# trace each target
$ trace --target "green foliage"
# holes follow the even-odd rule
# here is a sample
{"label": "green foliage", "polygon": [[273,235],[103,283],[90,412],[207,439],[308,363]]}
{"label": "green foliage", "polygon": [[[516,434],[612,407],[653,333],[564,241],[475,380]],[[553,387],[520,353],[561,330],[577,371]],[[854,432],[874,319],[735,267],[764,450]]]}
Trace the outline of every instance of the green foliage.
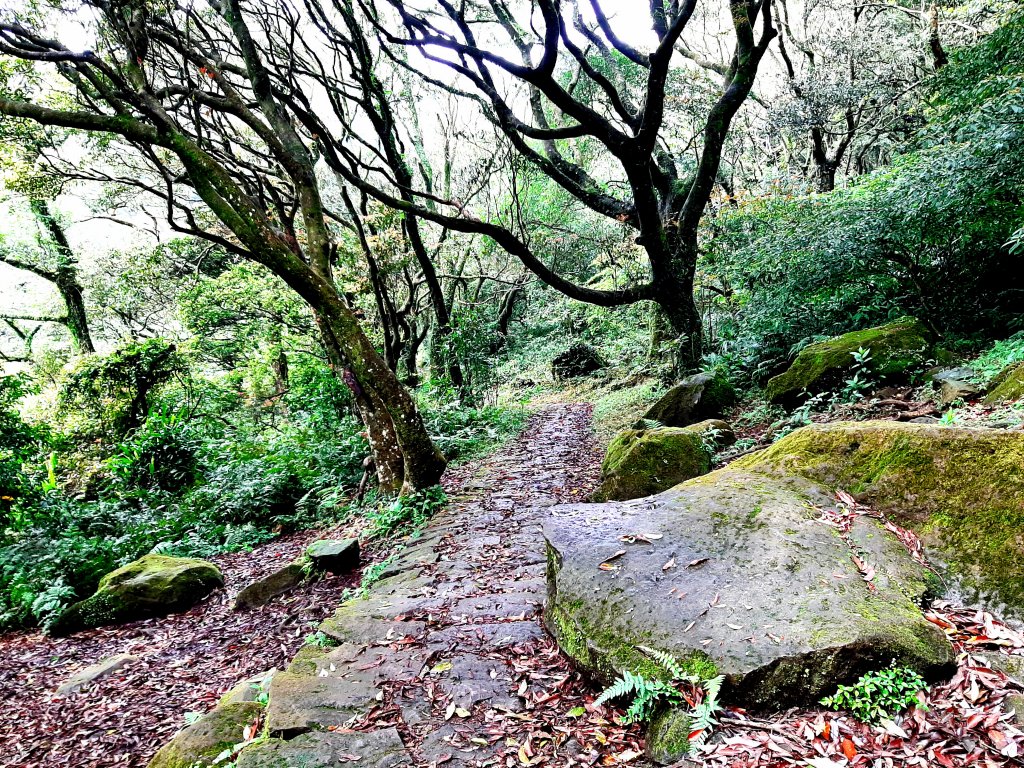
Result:
{"label": "green foliage", "polygon": [[191,486],[197,478],[197,455],[198,439],[182,413],[159,409],[151,412],[142,426],[135,430],[119,445],[115,454],[107,463],[121,489],[142,488],[176,492]]}
{"label": "green foliage", "polygon": [[626,710],[623,722],[629,724],[649,721],[659,705],[679,705],[682,701],[682,695],[674,684],[658,679],[650,679],[627,670],[595,699],[595,704],[599,705],[616,698],[630,696],[631,700]]}
{"label": "green foliage", "polygon": [[1017,160],[1024,151],[1024,75],[1024,11],[1016,9],[1000,28],[974,46],[956,51],[932,83],[932,96],[923,112],[928,121],[908,150],[888,167],[862,177],[849,188],[822,195],[795,196],[782,194],[746,201],[722,211],[710,231],[705,271],[730,289],[715,301],[721,352],[751,380],[758,384],[784,366],[794,349],[816,339],[872,325],[907,313],[920,317],[939,330],[955,334],[1000,333],[1021,323],[1019,295],[1024,288],[1024,274],[1007,244],[1021,228],[1024,169]]}
{"label": "green foliage", "polygon": [[1024,362],[1024,330],[1006,339],[998,341],[980,355],[971,365],[976,372],[980,381],[986,383],[990,381],[1007,367],[1013,364]]}
{"label": "green foliage", "polygon": [[438,448],[449,461],[466,461],[487,453],[520,430],[525,422],[527,414],[524,409],[493,406],[468,407],[453,401],[437,404],[428,401],[420,409],[428,430]]}
{"label": "green foliage", "polygon": [[408,495],[400,496],[392,501],[382,503],[366,512],[366,519],[370,525],[369,536],[376,538],[389,538],[410,533],[423,527],[435,513],[447,504],[447,498],[441,486],[434,486],[425,490]]}
{"label": "green foliage", "polygon": [[17,504],[23,501],[31,492],[29,480],[24,471],[24,464],[35,455],[37,444],[45,439],[45,430],[26,424],[17,409],[18,403],[25,393],[25,380],[15,376],[0,376],[0,532],[6,526]]}
{"label": "green foliage", "polygon": [[73,411],[77,414],[86,413],[91,422],[85,429],[99,425],[106,434],[119,437],[140,426],[150,410],[150,399],[158,388],[170,381],[173,375],[186,372],[185,364],[174,345],[162,339],[156,338],[141,342],[129,342],[107,355],[92,355],[82,358],[65,380],[59,395],[59,411],[65,415]]}
{"label": "green foliage", "polygon": [[716,713],[722,710],[717,699],[724,677],[718,676],[705,680],[687,670],[685,666],[669,654],[654,648],[639,648],[665,671],[665,677],[652,678],[625,670],[595,701],[596,706],[617,698],[628,696],[632,697],[622,721],[627,724],[648,722],[659,709],[665,707],[677,707],[685,701],[681,686],[691,686],[687,700],[695,702],[690,713],[694,735],[689,742],[689,750],[702,746],[717,723]]}
{"label": "green foliage", "polygon": [[891,719],[905,708],[912,706],[923,706],[917,694],[926,687],[926,683],[914,670],[907,668],[892,668],[863,675],[857,682],[849,686],[839,686],[836,693],[832,696],[822,699],[821,703],[829,708],[849,711],[859,720],[866,723],[876,723],[883,719]]}

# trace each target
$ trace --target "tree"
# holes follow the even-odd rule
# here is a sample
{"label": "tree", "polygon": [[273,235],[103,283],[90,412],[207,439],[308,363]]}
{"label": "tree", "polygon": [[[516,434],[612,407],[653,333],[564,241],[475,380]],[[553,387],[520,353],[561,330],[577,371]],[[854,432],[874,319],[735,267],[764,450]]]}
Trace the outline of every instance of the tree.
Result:
{"label": "tree", "polygon": [[[324,57],[312,46],[285,54],[290,63],[280,71],[304,71],[321,85],[316,99],[332,105],[335,113],[326,119],[295,80],[277,85],[281,92],[291,94],[293,115],[321,142],[325,162],[347,182],[401,211],[452,230],[486,235],[518,258],[542,280],[571,298],[607,307],[647,300],[655,302],[682,344],[683,367],[693,367],[702,355],[702,321],[693,298],[699,225],[716,183],[729,126],[751,90],[759,64],[775,33],[768,0],[730,0],[726,10],[735,46],[718,95],[703,113],[698,134],[681,146],[670,146],[665,136],[667,91],[674,74],[675,47],[697,9],[697,2],[651,0],[649,11],[656,43],[645,53],[620,38],[597,0],[589,0],[593,19],[587,22],[576,4],[541,0],[527,7],[526,17],[504,0],[490,0],[485,4],[457,4],[439,0],[436,12],[421,12],[401,0],[388,0],[383,10],[363,0],[307,0],[306,6],[333,56]],[[332,124],[352,125],[351,107],[371,123],[396,124],[395,106],[377,68],[383,55],[395,67],[413,70],[418,80],[477,108],[515,150],[587,209],[633,230],[650,264],[650,277],[618,289],[599,289],[573,281],[552,268],[514,229],[472,209],[470,202],[445,195],[398,172],[386,153],[353,141],[350,132],[332,130]],[[600,179],[572,155],[602,153],[592,166],[607,170]],[[520,91],[528,96],[525,116],[515,108]],[[453,72],[455,81],[444,81],[436,75],[439,66]],[[519,61],[504,57],[503,50],[519,51]],[[414,66],[407,53],[420,53],[422,63]]]}
{"label": "tree", "polygon": [[[313,311],[331,365],[350,388],[366,426],[381,486],[387,490],[426,488],[438,482],[445,463],[431,441],[413,399],[373,347],[333,279],[335,240],[316,171],[316,142],[291,118],[286,100],[275,86],[276,71],[262,58],[259,45],[239,0],[212,3],[213,13],[193,7],[182,8],[137,0],[92,0],[84,5],[96,13],[96,50],[72,51],[53,37],[54,16],[40,17],[34,9],[21,15],[8,11],[0,23],[0,52],[8,62],[0,88],[0,113],[10,118],[120,138],[124,152],[145,163],[155,181],[132,177],[124,180],[165,201],[172,228],[220,244],[230,252],[264,265],[307,302]],[[47,65],[54,65],[63,87],[56,107],[49,104],[37,83]],[[270,14],[259,8],[261,21],[290,13],[283,5]],[[10,62],[32,63],[34,80]]]}

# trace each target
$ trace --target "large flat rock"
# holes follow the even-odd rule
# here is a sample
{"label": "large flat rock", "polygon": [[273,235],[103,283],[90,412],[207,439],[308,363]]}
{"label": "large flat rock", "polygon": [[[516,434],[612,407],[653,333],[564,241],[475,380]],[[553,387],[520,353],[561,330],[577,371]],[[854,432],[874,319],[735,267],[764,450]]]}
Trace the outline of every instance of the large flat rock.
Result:
{"label": "large flat rock", "polygon": [[1024,431],[870,421],[813,425],[795,431],[765,450],[742,458],[732,466],[772,477],[771,482],[791,485],[802,480],[845,491],[904,526],[917,531],[928,549],[930,558],[960,600],[990,608],[1006,618],[1024,620]]}
{"label": "large flat rock", "polygon": [[[918,605],[927,590],[926,575],[901,545],[873,520],[858,518],[845,539],[811,507],[811,500],[826,504],[832,493],[807,481],[802,489],[788,488],[764,476],[726,468],[688,482],[660,495],[628,502],[555,506],[543,529],[548,545],[548,600],[544,619],[566,653],[604,683],[625,669],[651,672],[652,663],[636,646],[650,646],[670,653],[701,675],[725,674],[723,699],[752,708],[775,709],[792,705],[812,705],[838,685],[894,663],[908,666],[933,679],[949,669],[954,654],[943,633],[924,619]],[[855,554],[875,571],[870,586],[853,560]],[[647,533],[632,544],[622,539]]]}

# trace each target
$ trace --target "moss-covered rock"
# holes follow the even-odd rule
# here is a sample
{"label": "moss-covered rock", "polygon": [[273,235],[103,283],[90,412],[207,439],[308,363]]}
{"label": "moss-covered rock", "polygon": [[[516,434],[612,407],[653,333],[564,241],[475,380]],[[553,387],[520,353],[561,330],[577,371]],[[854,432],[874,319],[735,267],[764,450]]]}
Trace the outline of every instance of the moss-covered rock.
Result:
{"label": "moss-covered rock", "polygon": [[69,634],[83,629],[153,617],[186,610],[200,601],[215,589],[223,587],[224,581],[220,572],[213,564],[202,560],[149,554],[106,575],[101,579],[94,595],[69,607],[49,629],[50,634],[57,636]]}
{"label": "moss-covered rock", "polygon": [[911,367],[926,362],[931,350],[929,333],[920,321],[911,317],[903,317],[889,324],[847,334],[810,345],[801,350],[788,370],[770,379],[766,387],[766,396],[771,402],[794,405],[805,392],[813,394],[827,391],[839,385],[855,363],[853,355],[858,349],[865,348],[871,351],[870,371],[883,379],[902,373]]}
{"label": "moss-covered rock", "polygon": [[690,736],[693,720],[686,710],[679,709],[665,709],[654,716],[650,723],[645,736],[645,750],[648,757],[656,763],[666,765],[675,763],[689,753],[690,745]]}
{"label": "moss-covered rock", "polygon": [[990,391],[983,401],[991,405],[1018,400],[1024,398],[1024,362],[1009,367],[1000,373],[993,382]]}
{"label": "moss-covered rock", "polygon": [[275,597],[289,591],[303,582],[306,578],[305,563],[301,559],[292,562],[243,588],[236,596],[233,605],[233,610],[247,610],[267,604]]}
{"label": "moss-covered rock", "polygon": [[786,479],[798,476],[846,491],[920,534],[948,580],[955,582],[968,598],[1024,619],[1024,432],[1017,431],[884,422],[859,422],[809,426],[790,434],[766,450],[740,459],[733,466]]}
{"label": "moss-covered rock", "polygon": [[160,749],[148,764],[148,768],[202,768],[229,761],[217,759],[225,752],[245,741],[244,729],[258,721],[263,708],[259,702],[240,700],[245,698],[243,688],[251,688],[250,682],[246,680],[226,695],[220,704],[196,722],[180,731]]}
{"label": "moss-covered rock", "polygon": [[581,342],[575,344],[552,360],[552,375],[555,381],[563,381],[588,375],[606,367],[607,363],[595,349]]}
{"label": "moss-covered rock", "polygon": [[689,377],[669,390],[645,413],[644,418],[655,421],[667,427],[683,427],[707,419],[717,419],[723,417],[727,409],[735,403],[737,398],[735,390],[724,376],[705,373],[700,373]]}
{"label": "moss-covered rock", "polygon": [[[729,467],[691,480],[659,495],[629,502],[555,507],[543,527],[548,546],[548,597],[544,620],[565,653],[579,666],[605,684],[625,670],[649,676],[666,675],[639,647],[652,647],[669,653],[700,678],[724,674],[723,700],[752,708],[769,709],[812,704],[841,684],[894,663],[910,667],[933,679],[951,669],[952,649],[942,632],[923,617],[919,607],[931,586],[924,570],[879,522],[861,517],[844,539],[810,507],[832,497],[831,490],[802,479],[802,488],[791,487],[770,477]],[[871,589],[852,559],[857,553],[875,568]],[[638,533],[648,533],[649,542],[622,543]]]}
{"label": "moss-covered rock", "polygon": [[655,494],[686,480],[706,473],[710,470],[712,452],[720,443],[727,442],[733,432],[727,423],[715,420],[708,420],[685,428],[663,427],[648,429],[629,429],[619,433],[611,442],[602,465],[601,483],[595,495],[596,500],[627,500]]}

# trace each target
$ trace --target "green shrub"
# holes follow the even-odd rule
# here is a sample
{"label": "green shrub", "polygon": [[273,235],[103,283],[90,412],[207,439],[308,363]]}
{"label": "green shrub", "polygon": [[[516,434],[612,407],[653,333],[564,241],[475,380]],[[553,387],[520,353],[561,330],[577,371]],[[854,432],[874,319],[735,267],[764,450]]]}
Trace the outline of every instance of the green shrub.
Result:
{"label": "green shrub", "polygon": [[118,447],[114,456],[108,461],[108,465],[122,490],[138,487],[176,492],[191,486],[197,478],[197,451],[198,441],[190,425],[179,412],[156,410],[150,413],[143,425],[130,434]]}
{"label": "green shrub", "polygon": [[884,671],[865,674],[854,685],[838,687],[836,694],[822,699],[821,703],[829,708],[849,711],[859,720],[866,723],[876,723],[883,719],[891,719],[907,707],[922,706],[917,694],[926,687],[925,681],[914,670],[907,668],[892,668]]}
{"label": "green shrub", "polygon": [[446,495],[440,486],[434,486],[425,490],[409,495],[399,497],[390,502],[382,503],[366,512],[366,517],[370,525],[369,533],[371,537],[386,538],[409,533],[424,526],[435,513],[447,503]]}

